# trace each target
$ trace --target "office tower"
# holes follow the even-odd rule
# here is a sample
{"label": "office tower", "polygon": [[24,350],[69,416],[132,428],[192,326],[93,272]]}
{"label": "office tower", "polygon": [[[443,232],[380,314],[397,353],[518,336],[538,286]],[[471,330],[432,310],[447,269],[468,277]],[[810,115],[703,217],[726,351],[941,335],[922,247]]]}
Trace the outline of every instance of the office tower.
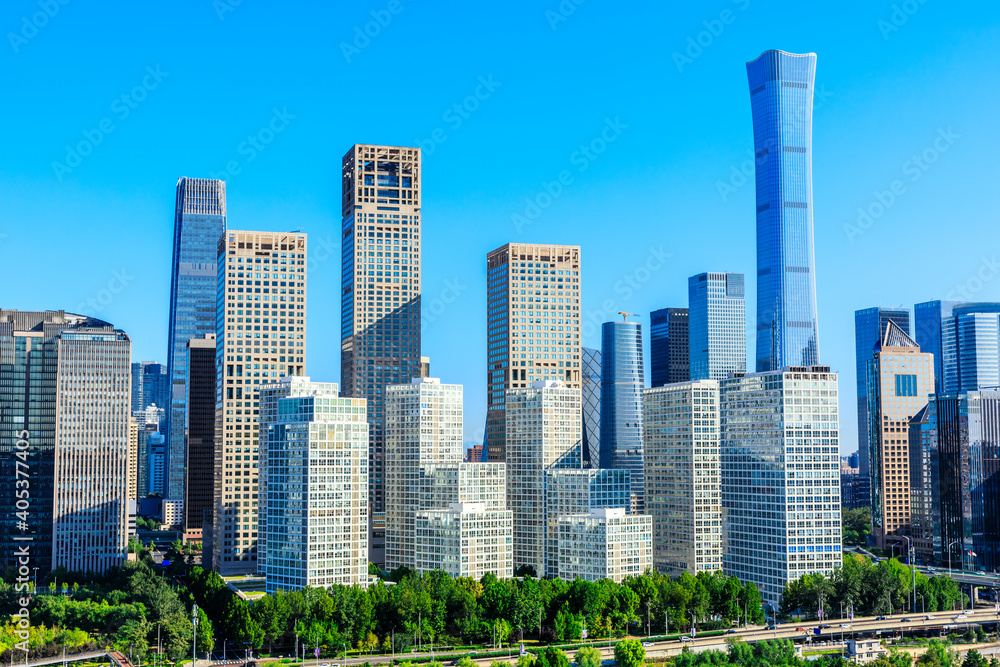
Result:
{"label": "office tower", "polygon": [[[868,437],[869,421],[867,387],[867,371],[868,363],[872,358],[874,349],[881,341],[888,322],[893,321],[906,335],[910,335],[909,310],[902,308],[891,308],[873,307],[855,311],[855,332],[857,404],[859,452],[859,474],[862,479],[860,493],[864,493],[868,488],[870,476]],[[853,507],[853,499],[844,497],[845,508],[850,501]],[[867,507],[870,503],[870,497],[862,505]]]}
{"label": "office tower", "polygon": [[560,516],[586,514],[598,508],[623,508],[628,513],[632,503],[631,471],[623,469],[554,469],[545,471],[545,508],[547,532],[545,563],[546,576],[554,578],[560,577],[559,563],[560,557],[558,523]]}
{"label": "office tower", "polygon": [[528,388],[533,381],[558,381],[570,388],[581,389],[580,304],[580,246],[525,244],[507,244],[487,254],[487,366],[488,397],[486,433],[487,457],[488,461],[505,461],[505,444],[504,393],[511,388]]}
{"label": "office tower", "polygon": [[558,524],[559,565],[561,578],[569,582],[578,578],[589,581],[608,579],[620,583],[627,577],[641,575],[652,566],[652,516],[628,513],[622,508],[602,508],[593,510],[587,514],[578,514],[559,517]]}
{"label": "office tower", "polygon": [[127,484],[126,497],[131,500],[137,499],[138,483],[138,435],[139,427],[138,423],[134,417],[129,417],[128,424],[127,457]]}
{"label": "office tower", "polygon": [[131,402],[130,412],[134,414],[147,408],[152,404],[164,409],[163,419],[159,425],[159,429],[165,431],[165,415],[170,403],[170,396],[171,388],[170,377],[166,365],[155,362],[144,361],[146,362],[132,362],[131,367]]}
{"label": "office tower", "polygon": [[[136,465],[137,485],[137,499],[144,498],[154,492],[150,476],[150,454],[154,435],[162,444],[163,438],[159,430],[161,425],[165,423],[165,410],[152,404],[144,410],[131,413],[137,424],[137,461]],[[162,488],[158,491],[162,494]]]}
{"label": "office tower", "polygon": [[547,534],[545,506],[545,472],[552,469],[582,468],[581,415],[581,393],[579,388],[565,387],[554,381],[535,380],[531,387],[510,389],[505,395],[507,490],[507,506],[513,513],[514,568],[531,567],[538,577],[546,576],[544,559]]}
{"label": "office tower", "polygon": [[218,243],[218,324],[216,338],[215,456],[213,506],[213,569],[224,576],[256,572],[258,555],[259,448],[258,431],[259,389],[283,376],[305,376],[306,353],[306,272],[307,236],[303,233],[254,232],[229,230]]}
{"label": "office tower", "polygon": [[637,511],[642,512],[644,495],[643,472],[643,449],[642,396],[645,381],[644,376],[641,325],[631,322],[607,322],[602,325],[601,436],[601,468],[627,469],[631,471],[633,503]]}
{"label": "office tower", "polygon": [[929,401],[930,444],[938,458],[938,477],[936,485],[940,491],[940,539],[935,554],[936,558],[954,568],[992,572],[1000,568],[1000,447],[1000,391],[993,389],[986,391],[972,391],[954,395],[935,395]]}
{"label": "office tower", "polygon": [[264,569],[266,591],[297,590],[305,587],[324,588],[337,584],[368,586],[368,460],[369,430],[365,399],[338,398],[335,383],[310,383],[307,378],[283,378],[284,389],[271,384],[272,413],[266,423],[261,421],[261,442],[266,441],[267,521],[262,523],[261,531],[267,533],[260,546],[265,550]]}
{"label": "office tower", "polygon": [[158,432],[150,434],[147,442],[148,450],[147,458],[148,462],[148,492],[162,498],[166,495],[167,457],[167,448],[165,436]]}
{"label": "office tower", "polygon": [[811,573],[830,575],[841,562],[841,521],[838,471],[839,457],[837,375],[821,365],[737,376],[720,382],[721,472],[723,523],[723,571],[745,582],[752,581],[759,587],[764,601],[777,606],[786,583]]}
{"label": "office tower", "polygon": [[879,548],[886,549],[893,542],[904,545],[903,536],[909,536],[910,511],[909,422],[927,403],[928,397],[933,391],[933,357],[928,353],[921,353],[917,344],[891,320],[886,326],[881,342],[874,352],[867,369],[869,410],[869,447],[871,506],[873,533]]}
{"label": "office tower", "polygon": [[582,347],[581,387],[583,451],[585,467],[596,468],[600,467],[601,418],[601,362],[602,356],[600,350],[591,348]]}
{"label": "office tower", "polygon": [[385,535],[384,566],[388,571],[402,566],[414,568],[416,563],[415,542],[415,513],[420,507],[421,467],[432,464],[457,463],[463,459],[463,389],[461,385],[443,384],[436,378],[414,378],[407,384],[392,385],[385,388],[386,447],[385,468]]}
{"label": "office tower", "polygon": [[[117,447],[127,448],[127,413],[122,422],[117,444],[110,420],[117,415],[118,402],[102,396],[100,414],[90,392],[96,379],[81,379],[81,398],[91,399],[70,407],[67,394],[62,399],[67,412],[65,416],[57,412],[57,396],[71,369],[77,372],[80,362],[67,356],[70,350],[80,352],[81,340],[68,341],[79,334],[85,337],[93,331],[99,340],[114,331],[109,323],[93,318],[59,311],[34,312],[0,309],[0,454],[0,563],[1,568],[17,568],[22,536],[32,536],[28,566],[47,572],[53,569],[53,510],[57,437],[61,455],[67,452],[69,434],[57,429],[57,417],[61,428],[71,414],[89,420],[88,426],[98,430],[107,427],[107,443],[100,448],[110,459],[116,455]],[[19,480],[27,479],[31,505],[26,518],[18,517],[17,494]],[[117,382],[115,363],[119,360],[116,349],[96,372],[98,377]],[[82,348],[87,353],[115,347],[95,339],[93,347]],[[89,430],[78,435],[88,443],[98,434]],[[17,525],[21,520],[28,524],[24,530]],[[67,499],[60,499],[61,509]],[[126,411],[130,397],[126,394]],[[89,475],[83,479],[89,485]],[[106,537],[112,537],[114,529]]]}
{"label": "office tower", "polygon": [[928,398],[929,402],[909,420],[908,430],[911,510],[910,533],[914,550],[918,558],[927,561],[942,553],[940,514],[940,489],[939,484],[940,474],[938,448],[934,436],[934,426],[929,403],[935,400],[933,395]]}
{"label": "office tower", "polygon": [[747,65],[754,133],[757,237],[757,269],[756,368],[758,372],[780,370],[787,366],[811,366],[819,363],[819,352],[815,276],[812,186],[812,114],[816,55],[767,50]]}
{"label": "office tower", "polygon": [[703,273],[689,278],[689,327],[690,379],[726,379],[730,373],[746,371],[746,347],[744,289],[744,275],[737,273]]}
{"label": "office tower", "polygon": [[651,387],[656,387],[690,380],[689,329],[689,308],[665,308],[650,312],[650,353]]}
{"label": "office tower", "polygon": [[369,559],[373,563],[384,564],[384,535],[385,387],[421,376],[421,151],[417,148],[355,144],[342,160],[342,236],[341,392],[345,396],[367,399],[371,441],[369,506],[370,510]]}
{"label": "office tower", "polygon": [[513,574],[511,537],[512,525],[512,513],[505,509],[490,509],[479,503],[454,503],[447,509],[418,511],[415,515],[415,568],[419,573],[442,570],[453,577],[467,577],[478,580],[488,573],[502,579],[510,578]]}
{"label": "office tower", "polygon": [[862,484],[862,479],[858,467],[849,465],[842,456],[840,469],[841,506],[843,510],[870,508],[870,488],[868,484]]}
{"label": "office tower", "polygon": [[71,571],[102,573],[123,563],[126,557],[128,534],[128,454],[131,365],[131,343],[127,334],[108,325],[95,325],[62,331],[58,343],[58,366],[56,377],[54,472],[52,518],[52,568],[64,567]]}
{"label": "office tower", "polygon": [[181,178],[177,181],[171,279],[167,364],[170,380],[170,404],[160,405],[167,410],[164,432],[167,440],[167,498],[184,499],[185,470],[184,431],[186,423],[186,377],[187,340],[209,333],[216,333],[217,271],[218,244],[226,229],[226,201],[225,182],[220,180]]}
{"label": "office tower", "polygon": [[186,417],[185,436],[187,482],[185,486],[184,511],[184,530],[186,539],[202,540],[205,513],[211,513],[214,501],[216,365],[216,334],[206,334],[202,337],[189,339],[187,346]]}
{"label": "office tower", "polygon": [[478,444],[470,447],[466,450],[465,462],[481,462],[483,459],[483,455],[484,449],[482,444]]}
{"label": "office tower", "polygon": [[[933,354],[935,361],[935,393],[940,394],[946,392],[945,384],[946,378],[951,377],[954,383],[958,383],[959,372],[957,365],[962,352],[955,349],[956,321],[954,316],[978,313],[1000,313],[1000,302],[964,302],[935,300],[916,304],[914,308],[914,338],[922,351]],[[948,335],[951,349],[946,351],[943,338]],[[945,320],[949,320],[950,326],[945,327]],[[955,393],[954,385],[949,393]],[[964,330],[970,331],[968,324]],[[946,333],[945,328],[951,329]]]}
{"label": "office tower", "polygon": [[719,382],[710,378],[648,389],[643,393],[644,415],[644,455],[647,513],[653,517],[653,565],[661,573],[677,576],[686,571],[694,575],[704,571],[711,572],[722,568],[722,552],[719,405]]}
{"label": "office tower", "polygon": [[942,369],[944,374],[942,394],[962,393],[988,387],[1000,386],[1000,315],[992,312],[972,312],[963,307],[955,307],[952,316],[943,318],[941,325],[941,345]]}

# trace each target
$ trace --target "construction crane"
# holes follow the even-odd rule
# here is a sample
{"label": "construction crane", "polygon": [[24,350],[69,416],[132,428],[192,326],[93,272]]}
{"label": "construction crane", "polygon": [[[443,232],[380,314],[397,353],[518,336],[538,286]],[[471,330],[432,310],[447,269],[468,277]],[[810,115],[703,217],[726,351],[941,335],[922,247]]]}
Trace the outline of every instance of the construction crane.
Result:
{"label": "construction crane", "polygon": [[623,322],[627,322],[627,317],[630,316],[636,316],[636,314],[628,312],[620,311],[617,313],[623,316]]}

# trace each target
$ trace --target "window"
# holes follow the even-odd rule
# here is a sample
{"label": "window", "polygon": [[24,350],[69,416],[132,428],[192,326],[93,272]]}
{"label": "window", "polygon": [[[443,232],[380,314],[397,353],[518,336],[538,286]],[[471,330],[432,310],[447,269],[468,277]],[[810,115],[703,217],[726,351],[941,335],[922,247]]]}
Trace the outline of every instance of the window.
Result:
{"label": "window", "polygon": [[910,374],[906,375],[902,374],[895,374],[895,393],[897,397],[913,397],[917,396],[917,382],[916,375]]}

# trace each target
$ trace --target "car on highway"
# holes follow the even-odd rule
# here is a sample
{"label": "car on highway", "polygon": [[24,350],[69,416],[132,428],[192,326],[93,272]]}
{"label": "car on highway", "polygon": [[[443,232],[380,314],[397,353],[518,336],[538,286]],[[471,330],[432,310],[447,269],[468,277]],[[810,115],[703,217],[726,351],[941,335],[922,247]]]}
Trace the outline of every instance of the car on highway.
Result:
{"label": "car on highway", "polygon": [[912,620],[909,618],[903,618],[902,620],[901,618],[901,623],[912,623]]}
{"label": "car on highway", "polygon": [[822,629],[828,629],[832,627],[831,625],[827,624],[821,624],[818,626]]}
{"label": "car on highway", "polygon": [[847,629],[851,627],[851,626],[852,625],[844,623],[846,624],[840,624],[839,628],[843,628]]}
{"label": "car on highway", "polygon": [[932,615],[926,615],[924,620],[936,620],[936,616]]}
{"label": "car on highway", "polygon": [[796,633],[797,632],[804,632],[808,631],[804,628],[802,627],[799,627],[795,628]]}
{"label": "car on highway", "polygon": [[727,630],[726,631],[724,634],[736,634],[736,630],[731,628]]}
{"label": "car on highway", "polygon": [[645,647],[651,647],[653,646],[652,642],[651,642],[645,641],[647,642],[642,642],[642,646]]}
{"label": "car on highway", "polygon": [[765,630],[776,630],[777,628],[777,624],[768,624],[765,628]]}
{"label": "car on highway", "polygon": [[874,619],[877,621],[883,621],[887,620],[887,617],[883,615],[879,616],[878,616]]}
{"label": "car on highway", "polygon": [[317,666],[319,667],[331,667],[331,664],[327,662],[328,663],[322,663]]}
{"label": "car on highway", "polygon": [[690,642],[694,640],[690,637],[690,636],[684,635],[679,638],[681,642]]}

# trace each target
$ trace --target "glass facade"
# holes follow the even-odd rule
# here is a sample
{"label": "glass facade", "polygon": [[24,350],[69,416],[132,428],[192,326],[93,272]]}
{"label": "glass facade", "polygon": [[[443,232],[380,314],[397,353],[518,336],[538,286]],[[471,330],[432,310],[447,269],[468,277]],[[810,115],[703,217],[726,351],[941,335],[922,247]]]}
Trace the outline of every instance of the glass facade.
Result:
{"label": "glass facade", "polygon": [[185,495],[185,447],[187,355],[187,340],[216,332],[217,264],[218,244],[226,229],[226,199],[225,182],[220,180],[181,178],[177,183],[172,264],[168,340],[168,365],[170,380],[170,391],[166,417],[166,494],[169,499],[182,499]]}
{"label": "glass facade", "polygon": [[[973,344],[976,324],[966,320],[963,335],[974,337],[963,341],[956,339],[959,333],[957,316],[985,313],[995,314],[1000,313],[1000,302],[963,302],[935,300],[916,304],[914,308],[914,336],[922,351],[932,353],[935,359],[935,393],[953,393],[966,386],[961,381],[959,364],[964,353],[959,346],[964,342],[968,343],[967,350],[979,347],[978,342]],[[992,356],[992,344],[984,344],[983,349],[987,359]],[[975,364],[976,351],[970,356],[966,353],[965,362]],[[978,369],[967,366],[967,371],[978,375]],[[968,386],[968,390],[975,390],[977,386]],[[978,386],[986,386],[977,379]],[[951,386],[946,386],[950,380]]]}
{"label": "glass facade", "polygon": [[941,325],[941,352],[944,377],[942,392],[948,394],[960,393],[1000,385],[1000,315],[988,312],[961,312],[965,309],[956,308],[952,316],[943,318]]}
{"label": "glass facade", "polygon": [[643,449],[642,394],[644,387],[644,375],[641,325],[633,322],[606,322],[602,328],[602,350],[600,467],[607,468],[627,469],[632,471],[633,495],[636,499],[638,509],[642,509],[643,481]]}
{"label": "glass facade", "polygon": [[809,366],[819,363],[819,352],[815,278],[812,181],[812,116],[816,55],[769,50],[747,65],[752,110],[756,167],[757,271],[756,371],[781,370],[784,366]]}
{"label": "glass facade", "polygon": [[703,273],[689,278],[689,343],[691,379],[708,379],[721,380],[727,378],[730,373],[741,373],[746,371],[745,293],[743,273]]}
{"label": "glass facade", "polygon": [[[889,321],[894,322],[906,335],[910,335],[909,311],[903,308],[889,308],[873,307],[855,311],[855,339],[858,431],[859,445],[859,474],[862,481],[862,489],[866,491],[870,472],[868,453],[868,432],[869,426],[867,388],[867,374],[868,362],[872,359],[874,349],[879,343]],[[863,506],[868,506],[868,499],[864,499]],[[930,351],[922,348],[924,352]]]}
{"label": "glass facade", "polygon": [[601,390],[601,351],[593,348],[581,348],[582,354],[582,425],[584,459],[585,467],[600,468]]}
{"label": "glass facade", "polygon": [[685,308],[663,308],[650,313],[650,359],[651,387],[656,387],[690,380],[689,333],[689,310]]}

